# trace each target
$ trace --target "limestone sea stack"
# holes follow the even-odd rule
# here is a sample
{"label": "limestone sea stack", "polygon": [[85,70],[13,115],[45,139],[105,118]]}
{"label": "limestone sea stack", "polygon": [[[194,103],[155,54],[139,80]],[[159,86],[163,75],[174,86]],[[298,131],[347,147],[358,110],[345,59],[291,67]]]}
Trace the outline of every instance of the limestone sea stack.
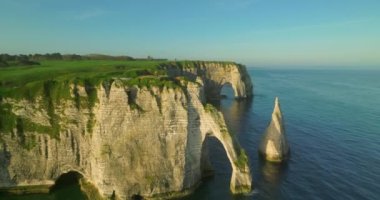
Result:
{"label": "limestone sea stack", "polygon": [[259,152],[263,157],[265,159],[272,162],[281,162],[287,159],[289,155],[289,146],[287,140],[283,123],[283,119],[278,98],[277,96],[275,99],[275,103],[271,121],[265,131],[261,139],[259,148]]}

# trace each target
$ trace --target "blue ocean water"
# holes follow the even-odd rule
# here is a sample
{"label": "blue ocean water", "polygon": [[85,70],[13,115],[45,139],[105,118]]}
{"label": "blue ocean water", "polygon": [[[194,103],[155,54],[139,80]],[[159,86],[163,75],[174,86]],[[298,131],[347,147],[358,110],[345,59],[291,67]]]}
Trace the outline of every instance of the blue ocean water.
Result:
{"label": "blue ocean water", "polygon": [[[380,70],[352,70],[348,71],[340,70],[280,70],[248,69],[254,83],[254,91],[255,95],[252,101],[236,101],[230,98],[221,101],[221,105],[227,124],[232,132],[236,133],[241,145],[245,148],[250,159],[250,166],[253,176],[254,192],[248,196],[232,196],[229,191],[229,179],[232,172],[227,159],[220,144],[215,141],[210,145],[212,162],[215,169],[215,176],[207,181],[192,195],[186,199],[252,199],[256,200],[283,199],[324,199],[361,199],[380,199]],[[279,97],[284,117],[287,135],[291,150],[291,156],[288,162],[282,165],[276,165],[260,160],[257,151],[260,137],[270,120],[275,96]]]}

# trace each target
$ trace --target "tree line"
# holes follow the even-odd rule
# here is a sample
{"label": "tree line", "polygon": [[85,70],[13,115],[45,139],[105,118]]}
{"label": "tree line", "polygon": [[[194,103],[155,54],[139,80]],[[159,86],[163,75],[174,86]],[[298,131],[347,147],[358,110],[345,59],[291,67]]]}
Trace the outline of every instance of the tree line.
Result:
{"label": "tree line", "polygon": [[65,60],[69,61],[82,60],[116,60],[121,61],[144,60],[168,60],[166,59],[156,59],[150,56],[146,58],[134,58],[130,56],[114,56],[99,54],[80,55],[74,54],[70,54],[50,53],[45,54],[27,54],[29,55],[23,54],[16,55],[4,54],[0,54],[0,67],[14,66],[21,65],[19,66],[29,65],[40,65],[39,61],[54,60]]}

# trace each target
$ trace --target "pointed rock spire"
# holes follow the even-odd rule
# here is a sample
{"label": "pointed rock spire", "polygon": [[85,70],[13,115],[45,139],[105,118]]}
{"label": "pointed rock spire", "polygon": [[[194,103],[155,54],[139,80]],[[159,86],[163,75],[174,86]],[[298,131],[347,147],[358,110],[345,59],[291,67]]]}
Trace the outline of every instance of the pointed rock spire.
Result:
{"label": "pointed rock spire", "polygon": [[279,102],[278,97],[275,98],[275,103],[271,121],[265,131],[261,139],[259,148],[259,152],[266,160],[274,162],[281,162],[287,159],[289,155],[289,148],[283,124],[282,115]]}

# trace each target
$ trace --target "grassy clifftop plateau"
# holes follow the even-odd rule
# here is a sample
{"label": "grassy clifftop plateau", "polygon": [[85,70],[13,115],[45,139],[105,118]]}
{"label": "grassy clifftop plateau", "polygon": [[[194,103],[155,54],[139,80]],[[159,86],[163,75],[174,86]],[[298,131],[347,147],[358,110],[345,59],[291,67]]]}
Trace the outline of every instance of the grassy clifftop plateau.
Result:
{"label": "grassy clifftop plateau", "polygon": [[67,81],[75,79],[79,79],[83,80],[88,79],[94,80],[118,77],[129,77],[134,78],[145,72],[146,73],[153,72],[161,62],[157,61],[120,61],[98,60],[86,60],[84,61],[44,61],[40,62],[40,65],[26,66],[18,66],[2,68],[0,70],[0,94],[5,95],[4,92],[15,89],[20,87],[31,86],[39,82],[50,80],[63,81]]}
{"label": "grassy clifftop plateau", "polygon": [[[99,84],[103,81],[118,78],[126,78],[133,79],[137,78],[141,79],[143,78],[162,77],[166,75],[165,71],[160,70],[162,66],[181,67],[192,67],[205,62],[195,61],[178,61],[174,62],[168,61],[159,61],[155,60],[151,61],[147,60],[127,61],[103,60],[91,60],[69,61],[59,60],[55,61],[47,60],[40,62],[40,65],[10,66],[0,68],[0,97],[25,98],[30,98],[30,95],[37,94],[36,90],[43,88],[44,82],[53,80],[56,82],[71,82]],[[141,82],[135,80],[130,82],[133,84],[137,84]],[[218,62],[221,63],[229,64],[232,62]]]}
{"label": "grassy clifftop plateau", "polygon": [[[122,80],[125,85],[144,87],[157,86],[161,88],[171,88],[180,87],[179,81],[188,80],[184,77],[168,77],[165,68],[171,67],[178,68],[189,68],[196,67],[209,62],[197,61],[179,61],[145,60],[122,61],[118,60],[81,60],[77,61],[53,60],[40,61],[38,65],[9,65],[5,67],[0,67],[0,131],[5,132],[10,132],[17,126],[20,133],[27,131],[48,132],[56,137],[60,129],[55,108],[61,101],[68,100],[73,100],[76,104],[77,108],[85,107],[91,111],[97,101],[97,87],[109,88],[110,84],[116,79]],[[12,106],[4,100],[7,98],[18,100],[24,99],[35,103],[38,97],[42,100],[44,108],[49,116],[51,126],[47,127],[35,124],[26,119],[16,116],[12,111]],[[79,95],[77,86],[81,86],[85,88],[87,95],[85,99]],[[212,62],[222,64],[231,64],[231,62]],[[89,123],[89,132],[91,132],[91,123]]]}

